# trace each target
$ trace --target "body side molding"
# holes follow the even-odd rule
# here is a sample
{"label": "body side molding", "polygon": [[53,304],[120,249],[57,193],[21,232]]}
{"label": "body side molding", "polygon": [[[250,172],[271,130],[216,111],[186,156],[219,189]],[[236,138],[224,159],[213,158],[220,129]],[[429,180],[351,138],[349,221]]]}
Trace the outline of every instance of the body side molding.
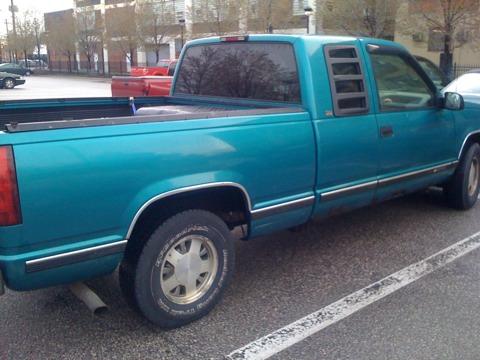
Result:
{"label": "body side molding", "polygon": [[127,244],[127,240],[120,240],[112,243],[96,246],[74,251],[59,254],[27,261],[25,264],[25,270],[27,273],[31,273],[50,269],[90,260],[105,256],[112,255],[123,252]]}
{"label": "body side molding", "polygon": [[253,220],[258,220],[262,218],[278,214],[284,212],[294,210],[305,207],[313,205],[315,201],[315,196],[313,195],[307,197],[286,202],[274,205],[259,209],[254,210],[250,213]]}
{"label": "body side molding", "polygon": [[386,186],[403,181],[411,180],[420,177],[434,174],[454,168],[458,163],[458,161],[453,161],[435,166],[398,175],[367,182],[352,186],[349,186],[326,192],[321,194],[320,201],[327,201],[334,200],[341,197],[351,195],[380,187]]}

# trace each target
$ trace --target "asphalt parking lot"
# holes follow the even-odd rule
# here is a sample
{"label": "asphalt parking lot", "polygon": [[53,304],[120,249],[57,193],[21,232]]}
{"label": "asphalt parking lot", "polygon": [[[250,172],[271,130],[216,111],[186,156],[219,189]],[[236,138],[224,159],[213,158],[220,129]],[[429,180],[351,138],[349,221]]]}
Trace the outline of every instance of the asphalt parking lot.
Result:
{"label": "asphalt parking lot", "polygon": [[[108,312],[96,317],[64,286],[23,293],[8,291],[0,300],[0,359],[221,359],[231,354],[234,359],[237,350],[302,318],[318,311],[351,294],[480,232],[480,203],[466,213],[447,208],[440,192],[432,190],[325,220],[314,222],[299,232],[286,231],[236,244],[237,257],[235,277],[222,302],[205,318],[179,329],[166,331],[155,328],[129,308],[122,298],[115,274],[88,283],[110,307]],[[468,253],[376,301],[273,354],[273,359],[480,359],[480,248],[472,249]],[[32,76],[23,91],[33,97],[51,86],[49,97],[58,97],[71,93],[95,96],[109,96],[109,83],[103,79],[44,77]],[[0,100],[7,92],[0,89]]]}
{"label": "asphalt parking lot", "polygon": [[28,77],[24,77],[26,83],[10,90],[4,89],[0,89],[0,100],[16,100],[25,99],[48,98],[61,98],[84,97],[106,97],[111,96],[110,83],[110,79],[106,78],[93,78],[64,75],[34,75]]}

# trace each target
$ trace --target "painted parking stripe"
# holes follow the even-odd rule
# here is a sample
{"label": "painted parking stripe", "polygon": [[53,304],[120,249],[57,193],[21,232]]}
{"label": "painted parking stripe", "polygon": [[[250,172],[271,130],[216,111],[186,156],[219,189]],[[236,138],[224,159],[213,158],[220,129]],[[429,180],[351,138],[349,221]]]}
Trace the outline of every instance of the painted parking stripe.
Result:
{"label": "painted parking stripe", "polygon": [[440,268],[480,247],[480,232],[473,235],[450,246],[425,259],[411,265],[341,299],[315,312],[253,342],[229,354],[226,359],[240,359],[249,360],[266,359],[295,344],[373,303],[416,281]]}

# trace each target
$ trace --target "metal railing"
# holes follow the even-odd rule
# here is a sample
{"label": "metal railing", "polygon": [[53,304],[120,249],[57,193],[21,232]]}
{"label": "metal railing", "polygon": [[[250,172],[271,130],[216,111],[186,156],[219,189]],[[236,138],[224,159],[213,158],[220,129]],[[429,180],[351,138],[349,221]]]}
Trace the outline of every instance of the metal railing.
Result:
{"label": "metal railing", "polygon": [[454,78],[456,78],[472,70],[476,69],[480,69],[480,64],[459,64],[455,63],[453,68]]}

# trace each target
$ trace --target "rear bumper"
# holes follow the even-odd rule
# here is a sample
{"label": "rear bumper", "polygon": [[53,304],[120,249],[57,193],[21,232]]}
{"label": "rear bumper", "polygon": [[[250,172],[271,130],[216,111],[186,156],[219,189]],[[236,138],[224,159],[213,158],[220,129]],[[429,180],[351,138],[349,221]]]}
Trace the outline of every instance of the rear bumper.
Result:
{"label": "rear bumper", "polygon": [[85,247],[78,249],[63,249],[59,252],[59,248],[48,249],[42,252],[40,257],[38,252],[28,253],[17,255],[0,255],[0,270],[1,268],[0,289],[2,283],[11,289],[21,291],[26,290],[30,290],[85,280],[109,274],[115,270],[122,258],[127,241],[122,240]]}

